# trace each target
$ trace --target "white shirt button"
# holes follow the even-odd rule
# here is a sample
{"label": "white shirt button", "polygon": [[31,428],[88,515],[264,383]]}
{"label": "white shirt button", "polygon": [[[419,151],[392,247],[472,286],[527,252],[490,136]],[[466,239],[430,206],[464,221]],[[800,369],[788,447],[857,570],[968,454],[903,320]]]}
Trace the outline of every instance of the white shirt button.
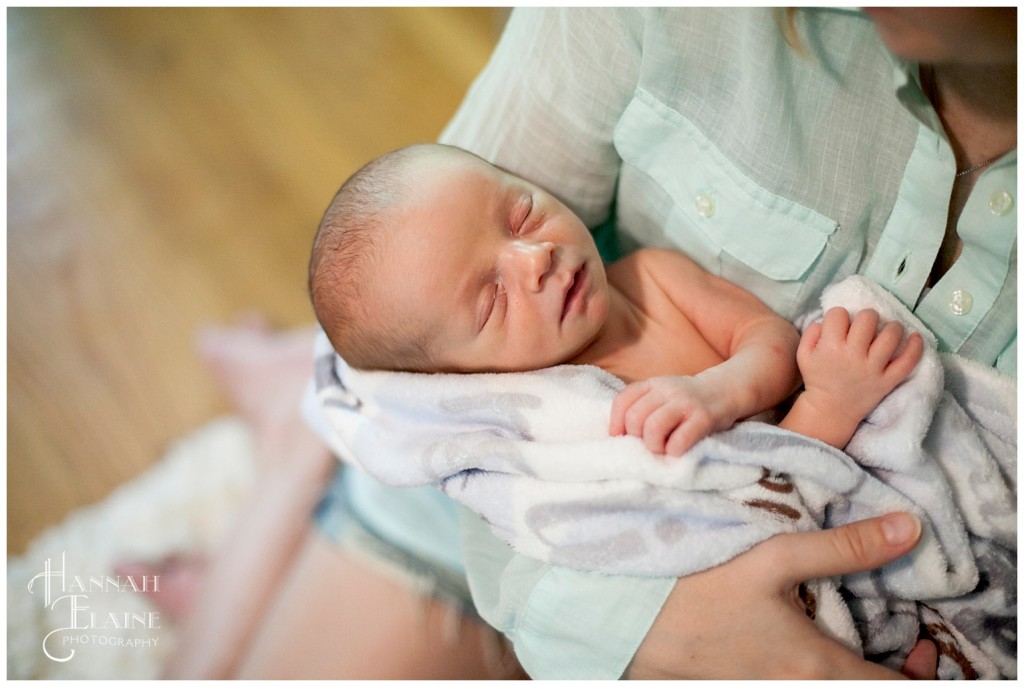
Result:
{"label": "white shirt button", "polygon": [[715,213],[715,200],[711,193],[699,193],[695,199],[695,209],[698,215],[705,218],[711,218]]}
{"label": "white shirt button", "polygon": [[1012,195],[1005,190],[1000,189],[992,194],[989,199],[989,208],[993,215],[1000,216],[1004,216],[1012,210],[1014,206],[1014,199]]}
{"label": "white shirt button", "polygon": [[965,315],[970,312],[973,306],[973,298],[969,291],[958,289],[951,294],[948,305],[951,312],[955,315]]}

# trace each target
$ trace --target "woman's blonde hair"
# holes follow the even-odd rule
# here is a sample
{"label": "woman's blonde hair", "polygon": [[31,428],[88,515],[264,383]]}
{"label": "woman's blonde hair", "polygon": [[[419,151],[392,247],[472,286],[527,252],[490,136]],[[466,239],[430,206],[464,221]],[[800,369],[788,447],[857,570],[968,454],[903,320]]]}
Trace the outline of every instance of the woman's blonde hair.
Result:
{"label": "woman's blonde hair", "polygon": [[795,7],[787,7],[781,8],[777,7],[772,10],[775,22],[779,31],[788,45],[798,54],[803,57],[807,57],[807,51],[798,33],[796,26],[796,15],[799,8]]}

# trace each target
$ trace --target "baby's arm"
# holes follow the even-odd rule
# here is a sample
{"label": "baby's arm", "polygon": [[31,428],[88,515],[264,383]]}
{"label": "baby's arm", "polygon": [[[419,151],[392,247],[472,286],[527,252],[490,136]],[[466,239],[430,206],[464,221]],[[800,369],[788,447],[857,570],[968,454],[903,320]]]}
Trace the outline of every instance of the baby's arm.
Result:
{"label": "baby's arm", "polygon": [[832,308],[825,315],[822,322],[809,325],[801,340],[796,358],[806,387],[779,426],[817,439],[841,449],[849,442],[859,424],[886,395],[908,376],[920,359],[923,351],[923,339],[919,333],[912,333],[903,349],[899,350],[905,329],[897,322],[888,322],[879,330],[879,315],[873,310],[861,310],[851,322],[849,314],[844,308]]}
{"label": "baby's arm", "polygon": [[652,452],[680,455],[705,436],[729,428],[737,421],[772,407],[794,392],[799,379],[795,359],[799,337],[794,327],[776,314],[751,293],[706,271],[688,257],[676,251],[649,250],[639,251],[639,264],[649,277],[724,361],[692,376],[655,377],[628,385],[613,402],[611,434],[628,434],[641,437]]}

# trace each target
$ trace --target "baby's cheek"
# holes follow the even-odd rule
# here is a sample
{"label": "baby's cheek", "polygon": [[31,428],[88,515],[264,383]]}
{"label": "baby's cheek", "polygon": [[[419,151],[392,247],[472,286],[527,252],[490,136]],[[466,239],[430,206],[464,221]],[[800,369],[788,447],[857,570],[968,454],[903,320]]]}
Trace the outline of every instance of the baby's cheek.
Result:
{"label": "baby's cheek", "polygon": [[557,365],[562,363],[570,357],[571,353],[563,343],[553,336],[547,337],[540,335],[533,338],[528,348],[524,349],[526,353],[526,365],[532,369],[540,369]]}

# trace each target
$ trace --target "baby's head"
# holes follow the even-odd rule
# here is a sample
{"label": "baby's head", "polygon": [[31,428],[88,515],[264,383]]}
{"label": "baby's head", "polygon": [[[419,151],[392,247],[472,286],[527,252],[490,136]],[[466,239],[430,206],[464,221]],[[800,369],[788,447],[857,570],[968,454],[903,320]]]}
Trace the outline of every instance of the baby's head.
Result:
{"label": "baby's head", "polygon": [[400,149],[370,162],[341,186],[324,215],[314,242],[308,280],[315,313],[336,351],[356,368],[420,371],[503,371],[535,369],[569,361],[596,339],[608,314],[608,287],[604,269],[591,236],[582,222],[553,196],[463,150],[431,144]]}
{"label": "baby's head", "polygon": [[314,241],[309,268],[309,289],[315,314],[334,348],[353,366],[368,369],[401,369],[420,370],[430,367],[419,333],[396,322],[384,320],[374,309],[376,291],[384,287],[382,277],[392,270],[385,261],[384,248],[390,234],[397,231],[414,184],[411,171],[415,164],[413,159],[428,154],[424,147],[417,146],[393,151],[369,162],[342,184],[323,215]]}

